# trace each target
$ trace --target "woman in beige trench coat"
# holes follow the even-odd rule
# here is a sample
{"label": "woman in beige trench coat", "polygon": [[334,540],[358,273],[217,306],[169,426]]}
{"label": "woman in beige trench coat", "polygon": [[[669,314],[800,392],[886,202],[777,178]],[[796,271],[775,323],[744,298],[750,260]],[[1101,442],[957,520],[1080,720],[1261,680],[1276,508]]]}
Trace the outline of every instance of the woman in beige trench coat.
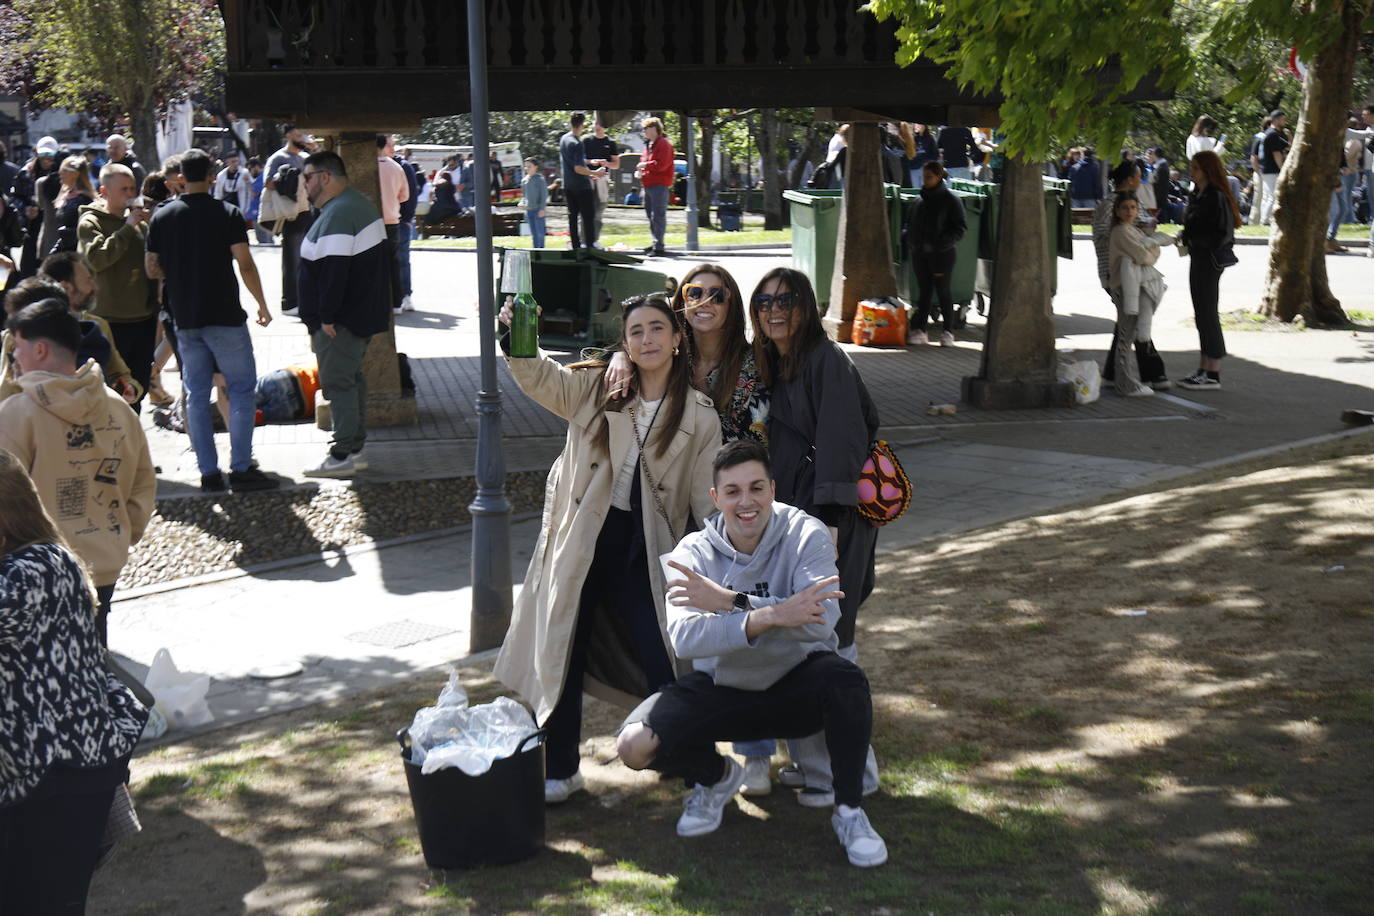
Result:
{"label": "woman in beige trench coat", "polygon": [[[720,423],[711,399],[693,389],[678,317],[661,293],[627,300],[624,307],[621,345],[634,364],[633,394],[603,389],[604,360],[564,366],[547,357],[508,359],[510,372],[525,394],[569,423],[566,442],[547,479],[542,529],[495,668],[496,677],[531,703],[537,719],[546,730],[546,801],[560,802],[582,787],[579,756],[582,689],[630,708],[677,675],[666,631],[663,578],[658,558],[715,510],[710,498],[712,460],[720,444]],[[509,304],[499,318],[509,325]]]}

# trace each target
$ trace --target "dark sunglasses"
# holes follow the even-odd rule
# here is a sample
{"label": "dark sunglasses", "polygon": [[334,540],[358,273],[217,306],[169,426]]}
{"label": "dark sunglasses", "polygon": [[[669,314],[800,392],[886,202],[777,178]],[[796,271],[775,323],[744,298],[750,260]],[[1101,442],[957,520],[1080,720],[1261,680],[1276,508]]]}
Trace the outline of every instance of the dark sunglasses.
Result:
{"label": "dark sunglasses", "polygon": [[683,297],[685,301],[694,302],[704,302],[725,303],[727,296],[727,291],[722,287],[706,287],[695,284],[688,284],[683,287]]}
{"label": "dark sunglasses", "polygon": [[774,295],[756,294],[753,299],[754,308],[760,313],[775,309],[786,312],[791,310],[797,304],[798,298],[796,293],[791,291],[784,291]]}

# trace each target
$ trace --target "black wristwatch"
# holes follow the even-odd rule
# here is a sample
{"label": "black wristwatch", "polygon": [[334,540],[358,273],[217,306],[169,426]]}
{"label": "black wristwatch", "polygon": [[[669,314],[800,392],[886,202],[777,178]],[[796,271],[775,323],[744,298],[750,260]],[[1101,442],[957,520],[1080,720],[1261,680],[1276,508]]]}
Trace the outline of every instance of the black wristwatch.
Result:
{"label": "black wristwatch", "polygon": [[733,601],[733,608],[740,610],[750,610],[751,606],[747,595],[742,592],[736,592]]}

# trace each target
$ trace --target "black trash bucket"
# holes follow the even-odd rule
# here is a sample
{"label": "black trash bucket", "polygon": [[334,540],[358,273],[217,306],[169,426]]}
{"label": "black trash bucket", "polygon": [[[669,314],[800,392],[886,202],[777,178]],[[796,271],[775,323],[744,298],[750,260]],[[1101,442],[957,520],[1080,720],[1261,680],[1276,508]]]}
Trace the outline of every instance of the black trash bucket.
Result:
{"label": "black trash bucket", "polygon": [[472,777],[456,767],[441,769],[427,775],[411,761],[406,728],[397,734],[425,862],[432,868],[455,869],[508,864],[531,857],[543,847],[545,839],[544,758],[541,729],[526,738],[511,757],[495,760],[487,774]]}
{"label": "black trash bucket", "polygon": [[716,209],[718,228],[722,231],[742,231],[742,210],[738,204],[719,204]]}

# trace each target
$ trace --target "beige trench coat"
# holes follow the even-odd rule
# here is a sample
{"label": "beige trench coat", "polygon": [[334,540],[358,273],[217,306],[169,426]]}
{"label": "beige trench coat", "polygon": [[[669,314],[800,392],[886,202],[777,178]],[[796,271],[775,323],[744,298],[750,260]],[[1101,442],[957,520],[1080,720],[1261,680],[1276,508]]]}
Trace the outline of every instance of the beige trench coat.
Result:
{"label": "beige trench coat", "polygon": [[[546,357],[507,360],[512,375],[525,393],[541,405],[569,422],[565,448],[552,467],[546,483],[542,528],[493,673],[533,706],[538,723],[545,723],[563,691],[578,615],[581,592],[611,500],[614,473],[637,447],[628,412],[607,412],[610,456],[598,453],[593,442],[601,411],[602,371],[571,370]],[[671,552],[687,530],[689,515],[698,526],[715,510],[710,497],[712,462],[721,442],[719,419],[710,398],[694,390],[667,454],[658,458],[658,432],[644,445],[649,468],[671,521],[673,536],[650,495],[649,481],[642,476],[644,537],[650,560],[648,574],[667,658],[674,658],[666,630],[663,575],[656,557]],[[583,688],[598,697],[631,708],[643,698],[587,677]],[[677,663],[679,674],[690,670]]]}

